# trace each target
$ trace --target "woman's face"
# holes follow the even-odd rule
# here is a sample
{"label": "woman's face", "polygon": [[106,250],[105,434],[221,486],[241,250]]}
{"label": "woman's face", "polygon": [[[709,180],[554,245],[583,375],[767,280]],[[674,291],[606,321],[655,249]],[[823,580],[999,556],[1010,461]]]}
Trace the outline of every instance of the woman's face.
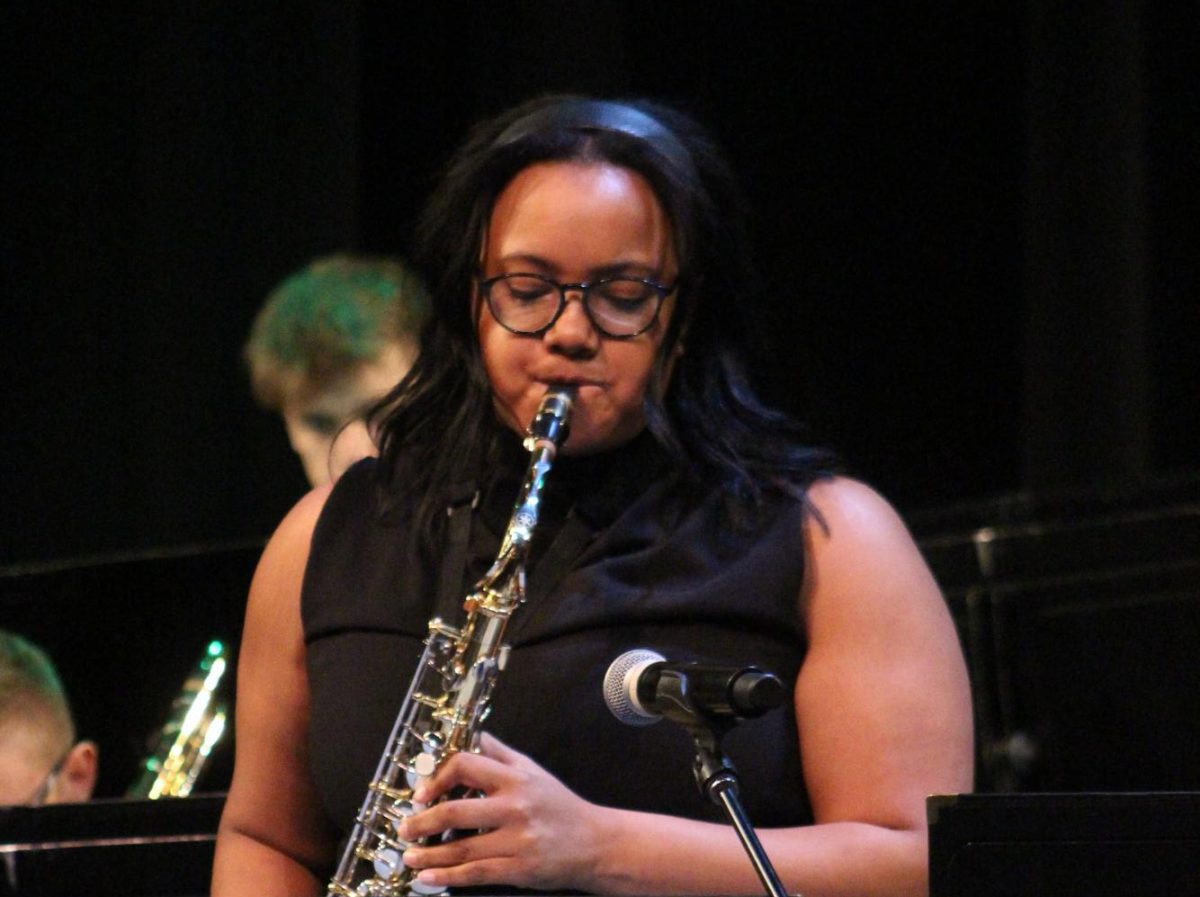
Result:
{"label": "woman's face", "polygon": [[[679,276],[671,229],[666,215],[648,182],[636,172],[607,163],[547,162],[523,169],[500,194],[493,209],[482,255],[483,278],[515,273],[536,273],[560,283],[588,283],[603,278],[630,276],[672,286]],[[571,290],[565,310],[551,328],[540,336],[518,335],[503,328],[476,294],[479,344],[499,417],[514,431],[524,433],[550,383],[576,384],[578,391],[565,450],[568,454],[586,454],[622,445],[644,428],[643,399],[653,365],[674,307],[674,295],[666,297],[655,324],[632,339],[618,340],[604,336],[590,323],[577,290]]]}

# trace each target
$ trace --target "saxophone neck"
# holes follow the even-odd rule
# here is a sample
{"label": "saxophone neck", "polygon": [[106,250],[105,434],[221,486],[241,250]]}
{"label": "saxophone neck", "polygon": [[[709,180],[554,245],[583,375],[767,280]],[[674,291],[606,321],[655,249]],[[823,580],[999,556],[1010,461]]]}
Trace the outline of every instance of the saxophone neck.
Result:
{"label": "saxophone neck", "polygon": [[553,462],[553,450],[539,445],[530,460],[525,479],[503,539],[500,551],[501,557],[513,554],[525,554],[540,519],[541,504],[545,483]]}

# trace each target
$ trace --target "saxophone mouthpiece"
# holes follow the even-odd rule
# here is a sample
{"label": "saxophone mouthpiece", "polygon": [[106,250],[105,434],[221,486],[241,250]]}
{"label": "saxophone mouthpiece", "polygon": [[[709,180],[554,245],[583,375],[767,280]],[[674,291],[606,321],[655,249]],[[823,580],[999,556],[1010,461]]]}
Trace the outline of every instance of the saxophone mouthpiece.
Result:
{"label": "saxophone mouthpiece", "polygon": [[544,445],[554,452],[565,442],[569,431],[569,420],[574,401],[579,388],[572,384],[555,384],[548,388],[528,429],[528,435],[525,441],[526,450],[532,451],[537,445]]}

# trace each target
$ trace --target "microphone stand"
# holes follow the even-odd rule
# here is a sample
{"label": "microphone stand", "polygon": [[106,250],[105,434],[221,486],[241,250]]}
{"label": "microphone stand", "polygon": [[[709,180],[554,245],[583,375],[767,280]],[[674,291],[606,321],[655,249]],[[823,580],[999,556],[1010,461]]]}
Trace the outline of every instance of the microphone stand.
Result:
{"label": "microphone stand", "polygon": [[731,715],[706,713],[693,698],[687,677],[675,671],[664,670],[657,684],[657,695],[662,706],[662,715],[685,727],[692,736],[696,752],[693,764],[695,780],[702,795],[721,807],[732,824],[769,897],[789,897],[759,840],[740,801],[738,793],[739,785],[736,771],[721,750],[721,740],[737,720]]}
{"label": "microphone stand", "polygon": [[753,828],[739,798],[739,784],[736,771],[720,749],[721,735],[717,733],[715,725],[707,725],[697,722],[686,726],[692,735],[696,751],[693,767],[696,782],[702,794],[723,809],[734,828],[769,897],[787,897],[787,893]]}

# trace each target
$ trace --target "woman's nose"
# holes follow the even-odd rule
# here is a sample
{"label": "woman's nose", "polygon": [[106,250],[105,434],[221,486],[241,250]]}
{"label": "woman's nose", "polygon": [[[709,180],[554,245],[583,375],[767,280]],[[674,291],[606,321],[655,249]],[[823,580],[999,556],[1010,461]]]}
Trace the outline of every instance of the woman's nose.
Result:
{"label": "woman's nose", "polygon": [[562,312],[551,328],[546,332],[543,338],[546,345],[553,350],[572,355],[589,354],[593,353],[599,348],[600,336],[587,314],[583,301],[582,293],[577,290],[568,290],[566,296],[566,304]]}

